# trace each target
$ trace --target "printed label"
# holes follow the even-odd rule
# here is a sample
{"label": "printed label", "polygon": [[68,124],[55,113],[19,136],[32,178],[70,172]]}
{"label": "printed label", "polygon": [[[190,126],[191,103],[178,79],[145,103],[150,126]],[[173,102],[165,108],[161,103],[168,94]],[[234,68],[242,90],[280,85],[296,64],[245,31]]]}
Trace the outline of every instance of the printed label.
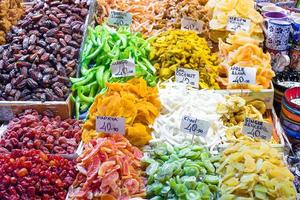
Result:
{"label": "printed label", "polygon": [[129,13],[120,11],[112,10],[111,10],[109,15],[108,22],[109,24],[117,26],[130,26],[132,23],[132,15]]}
{"label": "printed label", "polygon": [[104,116],[97,116],[96,121],[96,130],[97,132],[112,133],[118,133],[124,135],[125,133],[125,118],[116,117]]}
{"label": "printed label", "polygon": [[270,140],[272,136],[272,128],[273,128],[271,124],[256,120],[249,118],[245,118],[244,123],[242,130],[242,133],[249,136],[253,138],[261,138],[265,140]]}
{"label": "printed label", "polygon": [[256,71],[257,69],[253,67],[244,67],[234,66],[230,68],[229,73],[229,77],[228,75],[229,80],[229,84],[256,84]]}
{"label": "printed label", "polygon": [[226,30],[235,32],[238,31],[242,31],[249,32],[250,28],[250,20],[242,18],[231,16],[229,16],[227,20],[227,25]]}
{"label": "printed label", "polygon": [[181,21],[181,30],[190,30],[194,31],[198,33],[202,33],[203,31],[203,27],[204,23],[203,21],[199,21],[188,18],[183,18]]}
{"label": "printed label", "polygon": [[206,136],[210,126],[210,124],[208,121],[202,120],[189,116],[183,116],[182,121],[181,119],[181,124],[180,128],[182,132],[195,135],[204,137]]}
{"label": "printed label", "polygon": [[135,76],[136,71],[135,70],[135,65],[133,61],[129,60],[118,60],[120,61],[116,61],[112,63],[111,62],[112,77],[122,77]]}
{"label": "printed label", "polygon": [[186,84],[191,85],[196,88],[199,88],[199,72],[195,70],[188,69],[182,68],[177,68],[176,70],[175,77],[175,81],[177,82]]}

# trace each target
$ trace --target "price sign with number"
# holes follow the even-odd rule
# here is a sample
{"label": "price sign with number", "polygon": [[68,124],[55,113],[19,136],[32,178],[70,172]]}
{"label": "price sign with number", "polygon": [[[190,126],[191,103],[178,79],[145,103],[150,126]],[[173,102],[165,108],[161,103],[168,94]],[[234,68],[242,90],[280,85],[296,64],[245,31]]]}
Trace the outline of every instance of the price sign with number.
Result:
{"label": "price sign with number", "polygon": [[189,116],[183,116],[181,123],[180,130],[185,133],[191,134],[204,137],[207,135],[208,130],[210,126],[210,123],[207,121],[202,120]]}
{"label": "price sign with number", "polygon": [[242,133],[249,136],[253,138],[261,138],[265,140],[270,140],[272,136],[272,128],[273,128],[271,124],[256,120],[249,118],[245,118],[244,123],[242,130]]}
{"label": "price sign with number", "polygon": [[195,70],[188,69],[182,68],[177,68],[175,74],[175,81],[181,83],[187,84],[197,88],[199,87],[199,72]]}
{"label": "price sign with number", "polygon": [[125,118],[114,117],[106,116],[97,116],[96,121],[96,131],[99,132],[110,133],[114,133],[125,134]]}
{"label": "price sign with number", "polygon": [[199,21],[188,18],[183,18],[181,21],[181,29],[184,30],[190,30],[194,31],[198,33],[202,33],[203,31],[203,27],[204,23],[203,21]]}
{"label": "price sign with number", "polygon": [[230,68],[228,77],[229,81],[229,84],[256,84],[256,71],[257,69],[253,67],[244,67],[234,66]]}
{"label": "price sign with number", "polygon": [[227,23],[226,30],[234,32],[238,31],[242,31],[249,32],[250,28],[250,20],[238,17],[230,16],[227,19]]}
{"label": "price sign with number", "polygon": [[132,15],[129,13],[120,11],[112,10],[111,9],[108,20],[108,24],[118,26],[130,26],[132,23]]}
{"label": "price sign with number", "polygon": [[123,77],[134,76],[136,72],[135,67],[135,65],[133,61],[129,60],[118,60],[120,61],[116,61],[112,63],[111,63],[112,77]]}

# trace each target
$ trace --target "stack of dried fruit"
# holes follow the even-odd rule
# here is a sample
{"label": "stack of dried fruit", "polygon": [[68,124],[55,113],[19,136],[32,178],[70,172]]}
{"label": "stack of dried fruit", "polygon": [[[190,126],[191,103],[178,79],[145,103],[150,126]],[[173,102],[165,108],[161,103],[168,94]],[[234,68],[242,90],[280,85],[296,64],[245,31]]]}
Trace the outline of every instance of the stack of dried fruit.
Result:
{"label": "stack of dried fruit", "polygon": [[9,123],[7,129],[2,137],[0,141],[0,152],[10,152],[15,149],[27,150],[34,149],[40,150],[45,153],[58,154],[71,154],[75,153],[80,141],[81,137],[81,122],[73,119],[69,119],[63,120],[58,116],[54,117],[52,113],[48,111],[43,114],[38,114],[38,112],[31,110],[26,110],[24,113],[20,114]]}
{"label": "stack of dried fruit", "polygon": [[103,94],[99,94],[96,98],[89,111],[89,118],[86,122],[83,127],[82,139],[85,143],[94,138],[101,137],[103,133],[95,131],[96,121],[96,116],[102,116],[125,117],[126,129],[125,137],[135,146],[141,147],[148,143],[151,138],[149,125],[153,123],[155,118],[159,115],[160,103],[157,97],[157,89],[155,88],[148,87],[146,81],[141,78],[134,78],[125,83],[107,83],[108,91]]}
{"label": "stack of dried fruit", "polygon": [[142,176],[141,160],[143,153],[137,148],[131,145],[127,139],[120,135],[115,134],[110,137],[100,138],[91,141],[85,145],[85,149],[82,154],[77,160],[77,166],[79,173],[71,188],[70,197],[73,199],[100,199],[113,200],[128,199],[131,197],[145,196],[145,181]]}
{"label": "stack of dried fruit", "polygon": [[65,200],[69,186],[73,183],[77,173],[75,167],[74,168],[75,163],[59,156],[47,155],[37,150],[23,151],[19,150],[15,150],[10,153],[0,154],[0,200],[41,199],[48,199]]}
{"label": "stack of dried fruit", "polygon": [[0,45],[4,44],[6,41],[5,37],[7,32],[10,30],[11,26],[16,24],[19,19],[20,19],[24,12],[24,10],[21,4],[22,0],[2,0],[0,3]]}
{"label": "stack of dried fruit", "polygon": [[8,45],[0,46],[0,77],[1,81],[0,88],[0,100],[6,100],[10,101],[15,100],[28,100],[43,101],[64,100],[68,97],[70,84],[69,77],[75,76],[78,63],[79,48],[82,40],[82,34],[85,28],[83,23],[88,12],[86,2],[72,0],[58,1],[46,0],[35,3],[33,7],[27,10],[25,17],[17,23],[7,35],[7,39]]}
{"label": "stack of dried fruit", "polygon": [[216,172],[215,166],[217,166],[217,161],[219,161],[219,156],[212,156],[203,146],[193,145],[180,148],[174,148],[170,145],[165,143],[153,143],[150,148],[146,150],[148,156],[142,159],[147,166],[146,173],[148,176],[148,180],[146,190],[148,199],[156,200],[171,199],[194,200],[216,199],[217,197],[219,178]]}
{"label": "stack of dried fruit", "polygon": [[254,5],[254,0],[209,0],[207,4],[206,3],[206,8],[208,12],[210,20],[209,25],[210,29],[212,29],[210,33],[210,38],[217,42],[219,37],[225,39],[228,33],[226,28],[227,28],[228,17],[238,17],[249,20],[249,29],[247,32],[254,38],[258,39],[262,41],[264,37],[263,32],[261,25],[263,22],[263,17],[255,10]]}
{"label": "stack of dried fruit", "polygon": [[144,78],[150,86],[155,86],[156,82],[155,69],[148,60],[148,56],[150,51],[150,46],[149,42],[143,39],[140,33],[132,34],[128,28],[122,27],[116,31],[108,26],[105,25],[101,26],[96,26],[94,29],[90,27],[88,29],[88,33],[82,56],[81,67],[81,78],[70,78],[73,84],[71,88],[76,94],[74,98],[77,118],[79,117],[79,113],[83,113],[87,111],[90,106],[93,102],[96,95],[106,89],[105,84],[107,82],[125,82],[134,76],[122,77],[116,78],[112,77],[112,71],[110,65],[114,62],[120,60],[133,60],[135,67],[135,76]]}
{"label": "stack of dried fruit", "polygon": [[[272,71],[271,62],[271,57],[269,53],[264,53],[262,48],[258,46],[259,42],[256,40],[251,38],[247,33],[240,32],[235,35],[230,35],[227,39],[227,44],[220,40],[219,43],[220,56],[222,61],[220,71],[219,73],[221,78],[217,79],[222,83],[225,88],[248,88],[253,90],[268,89],[270,86],[272,77],[276,74]],[[228,84],[227,74],[231,66],[248,67],[252,67],[256,68],[256,85],[246,84],[241,85],[239,84]]]}
{"label": "stack of dried fruit", "polygon": [[158,72],[160,79],[164,80],[168,79],[173,76],[175,72],[178,67],[186,68],[199,71],[199,84],[200,88],[204,88],[219,89],[219,85],[216,81],[218,74],[218,59],[216,54],[212,54],[210,49],[205,38],[199,37],[196,33],[192,31],[173,30],[169,30],[162,33],[155,37],[151,43],[152,47],[150,55],[150,59],[154,65]]}
{"label": "stack of dried fruit", "polygon": [[226,149],[223,152],[220,165],[217,171],[222,176],[220,187],[221,185],[221,200],[238,199],[263,199],[261,200],[270,199],[296,199],[296,193],[293,184],[294,176],[289,171],[282,160],[282,156],[266,142],[241,141],[230,146]]}

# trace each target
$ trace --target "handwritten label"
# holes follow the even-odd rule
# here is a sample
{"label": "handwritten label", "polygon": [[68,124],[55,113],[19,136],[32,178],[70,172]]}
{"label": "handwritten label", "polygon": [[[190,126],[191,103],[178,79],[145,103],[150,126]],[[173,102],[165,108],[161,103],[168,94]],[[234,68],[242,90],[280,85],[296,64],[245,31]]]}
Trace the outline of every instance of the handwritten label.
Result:
{"label": "handwritten label", "polygon": [[108,20],[108,24],[114,25],[117,26],[130,26],[132,23],[132,15],[129,13],[120,11],[112,10],[111,9]]}
{"label": "handwritten label", "polygon": [[178,68],[176,69],[175,78],[176,82],[187,84],[197,88],[199,87],[199,72],[195,70],[188,69],[182,68]]}
{"label": "handwritten label", "polygon": [[245,118],[244,123],[242,130],[242,133],[249,136],[253,138],[261,138],[265,140],[270,140],[272,136],[272,128],[273,128],[271,124],[256,120],[249,118]]}
{"label": "handwritten label", "polygon": [[230,68],[229,72],[229,76],[228,76],[230,85],[231,84],[256,84],[256,71],[257,69],[253,67],[244,67],[234,66]]}
{"label": "handwritten label", "polygon": [[99,132],[110,133],[114,133],[125,134],[125,118],[114,117],[104,116],[97,116],[96,121],[96,131]]}
{"label": "handwritten label", "polygon": [[202,120],[189,116],[183,116],[182,121],[181,119],[181,124],[180,128],[182,132],[199,136],[205,137],[207,134],[208,130],[210,126],[210,123],[207,121]]}
{"label": "handwritten label", "polygon": [[194,31],[198,33],[202,33],[203,31],[203,27],[204,23],[203,21],[199,21],[188,18],[183,18],[181,21],[181,30],[190,30]]}
{"label": "handwritten label", "polygon": [[226,30],[235,32],[238,31],[242,31],[249,32],[250,28],[250,20],[242,18],[231,16],[230,15],[227,19],[227,25]]}
{"label": "handwritten label", "polygon": [[0,106],[0,121],[7,121],[11,120],[14,116],[13,112],[11,108],[12,107],[4,106]]}
{"label": "handwritten label", "polygon": [[135,69],[135,65],[133,61],[129,60],[120,60],[112,63],[110,67],[111,67],[112,73],[112,77],[123,77],[134,76],[136,72]]}

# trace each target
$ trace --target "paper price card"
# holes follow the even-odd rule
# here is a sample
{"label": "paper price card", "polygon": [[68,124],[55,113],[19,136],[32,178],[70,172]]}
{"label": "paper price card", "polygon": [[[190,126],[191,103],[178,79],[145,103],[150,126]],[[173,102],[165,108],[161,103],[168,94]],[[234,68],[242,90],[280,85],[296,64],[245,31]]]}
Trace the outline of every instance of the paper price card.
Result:
{"label": "paper price card", "polygon": [[272,124],[267,123],[249,118],[245,118],[244,123],[242,130],[242,133],[249,136],[253,138],[261,138],[265,140],[270,140],[272,136]]}
{"label": "paper price card", "polygon": [[112,63],[110,67],[111,67],[112,73],[112,77],[123,77],[134,76],[136,72],[135,67],[135,65],[133,61],[129,60],[120,60]]}
{"label": "paper price card", "polygon": [[231,16],[230,15],[227,19],[227,23],[226,30],[234,32],[238,31],[242,31],[249,32],[250,28],[250,20],[242,18]]}
{"label": "paper price card", "polygon": [[177,68],[176,70],[175,77],[175,81],[181,83],[187,84],[197,88],[199,87],[199,72],[195,70],[188,69],[182,68]]}
{"label": "paper price card", "polygon": [[108,24],[114,25],[117,26],[130,26],[132,23],[132,15],[129,13],[120,11],[112,10],[111,9],[108,20]]}
{"label": "paper price card", "polygon": [[183,116],[181,123],[180,130],[185,133],[191,134],[204,137],[206,136],[210,126],[210,123],[207,121],[202,120],[189,116]]}
{"label": "paper price card", "polygon": [[110,133],[114,133],[125,134],[125,118],[114,117],[104,116],[97,116],[96,121],[96,131],[99,132]]}
{"label": "paper price card", "polygon": [[194,31],[198,33],[202,33],[203,31],[203,27],[204,23],[203,21],[199,21],[188,18],[183,18],[181,21],[181,30],[190,30]]}
{"label": "paper price card", "polygon": [[257,69],[253,67],[244,67],[234,66],[230,68],[228,77],[229,81],[229,84],[256,84],[256,71]]}

